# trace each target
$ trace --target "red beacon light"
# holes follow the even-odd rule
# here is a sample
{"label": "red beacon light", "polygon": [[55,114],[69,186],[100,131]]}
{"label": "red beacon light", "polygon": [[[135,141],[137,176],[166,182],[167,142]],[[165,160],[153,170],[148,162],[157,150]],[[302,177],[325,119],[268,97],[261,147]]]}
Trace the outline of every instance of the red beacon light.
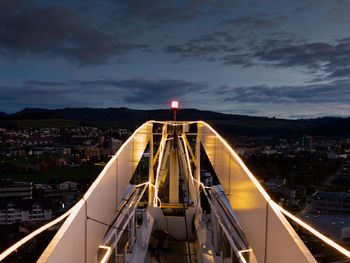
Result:
{"label": "red beacon light", "polygon": [[171,109],[173,110],[177,110],[179,107],[179,102],[177,100],[173,100],[172,102],[171,100]]}
{"label": "red beacon light", "polygon": [[171,109],[173,112],[173,121],[176,121],[176,113],[179,107],[179,102],[176,100],[172,100],[171,103]]}

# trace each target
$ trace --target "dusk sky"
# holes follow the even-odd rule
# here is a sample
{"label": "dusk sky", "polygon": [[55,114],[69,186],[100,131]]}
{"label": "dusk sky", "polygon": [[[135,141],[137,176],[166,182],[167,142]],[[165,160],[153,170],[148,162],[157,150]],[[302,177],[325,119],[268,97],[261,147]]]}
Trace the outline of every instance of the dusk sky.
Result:
{"label": "dusk sky", "polygon": [[304,118],[324,116],[350,116],[350,1],[344,0],[249,1],[209,0],[166,1],[156,0],[51,0],[0,0],[0,111],[11,113],[27,107],[55,108],[74,107],[125,107],[139,109],[165,108],[170,98],[179,98],[181,107],[220,111],[225,113],[292,118]]}

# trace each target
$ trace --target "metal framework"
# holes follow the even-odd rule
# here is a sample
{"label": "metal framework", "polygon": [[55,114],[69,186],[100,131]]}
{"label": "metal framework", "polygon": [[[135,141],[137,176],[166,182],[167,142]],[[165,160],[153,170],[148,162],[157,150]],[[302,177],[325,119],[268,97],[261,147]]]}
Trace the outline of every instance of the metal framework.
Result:
{"label": "metal framework", "polygon": [[[149,121],[138,128],[109,162],[81,200],[62,216],[35,231],[0,254],[0,261],[38,234],[55,224],[66,219],[64,223],[37,262],[148,262],[149,248],[155,231],[163,230],[177,240],[185,240],[187,244],[187,261],[191,262],[196,259],[201,262],[221,262],[227,260],[234,262],[317,262],[287,220],[286,216],[339,252],[350,258],[350,252],[291,214],[273,201],[228,143],[207,123],[200,121],[187,122],[171,121],[167,122]],[[222,186],[208,187],[201,182],[201,148],[204,150]],[[146,149],[148,153],[148,180],[136,186],[129,183]],[[168,215],[165,211],[181,211],[180,216]],[[203,196],[209,205],[206,209],[203,204]],[[190,253],[195,246],[197,254]],[[154,132],[156,128],[161,129],[161,133]]]}

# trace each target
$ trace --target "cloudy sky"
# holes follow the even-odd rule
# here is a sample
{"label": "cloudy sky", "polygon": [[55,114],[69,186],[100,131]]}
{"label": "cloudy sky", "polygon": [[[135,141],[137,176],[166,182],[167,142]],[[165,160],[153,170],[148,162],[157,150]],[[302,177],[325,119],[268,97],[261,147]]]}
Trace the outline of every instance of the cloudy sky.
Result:
{"label": "cloudy sky", "polygon": [[350,116],[350,1],[344,0],[245,1],[231,0],[93,0],[0,0],[0,111],[11,113],[27,107],[61,108],[66,107],[125,107],[141,109],[165,108],[170,98],[178,98],[182,106],[230,113],[295,118],[305,118],[323,116]]}

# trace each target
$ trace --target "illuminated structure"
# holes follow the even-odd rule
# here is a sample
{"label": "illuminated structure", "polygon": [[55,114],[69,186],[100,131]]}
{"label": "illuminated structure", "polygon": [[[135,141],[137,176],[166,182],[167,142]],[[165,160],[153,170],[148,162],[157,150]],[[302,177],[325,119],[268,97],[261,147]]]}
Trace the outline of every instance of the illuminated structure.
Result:
{"label": "illuminated structure", "polygon": [[[287,220],[286,216],[346,256],[350,257],[350,252],[327,238],[273,202],[258,181],[224,139],[212,128],[203,121],[187,122],[172,121],[166,122],[148,121],[138,128],[109,162],[84,196],[73,208],[50,224],[50,226],[66,218],[64,223],[39,259],[39,262],[154,262],[151,257],[167,260],[167,253],[172,253],[173,261],[186,262],[267,262],[276,263],[317,262]],[[201,157],[204,153],[221,184],[211,187],[205,186],[201,181]],[[131,184],[139,169],[136,169],[141,159],[145,160],[146,155],[148,159],[147,181]],[[0,255],[0,260],[16,249],[23,243],[48,227],[44,226]],[[174,244],[182,247],[176,254],[171,248]]]}

